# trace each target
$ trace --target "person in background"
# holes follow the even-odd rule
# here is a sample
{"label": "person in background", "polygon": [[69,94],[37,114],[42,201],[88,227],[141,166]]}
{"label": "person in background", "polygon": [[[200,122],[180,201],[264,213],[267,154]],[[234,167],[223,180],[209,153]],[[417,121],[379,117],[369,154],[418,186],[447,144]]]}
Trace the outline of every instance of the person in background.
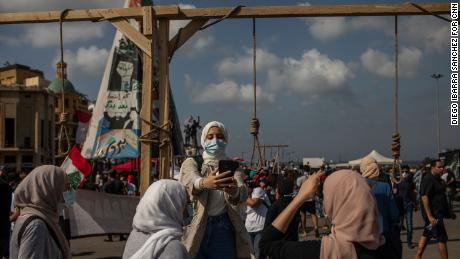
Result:
{"label": "person in background", "polygon": [[451,211],[453,210],[453,200],[455,195],[456,189],[456,179],[451,169],[445,168],[443,176],[446,188],[446,193],[448,200],[448,204]]}
{"label": "person in background", "polygon": [[385,236],[386,241],[385,246],[389,249],[395,250],[396,258],[402,258],[402,246],[400,238],[400,231],[398,223],[399,213],[392,191],[391,187],[388,183],[377,181],[379,179],[380,171],[375,159],[370,156],[367,156],[360,161],[360,172],[363,177],[366,178],[368,183],[375,198],[378,211],[379,233]]}
{"label": "person in background", "polygon": [[61,205],[69,207],[74,201],[75,197],[74,191],[70,189],[70,183],[64,170],[58,167],[50,165],[44,165],[36,168],[20,183],[15,192],[14,201],[15,206],[19,207],[21,211],[14,227],[10,244],[10,258],[14,259],[21,258],[35,259],[50,258],[63,259],[71,258],[68,242],[60,228],[59,223],[58,209]]}
{"label": "person in background", "polygon": [[128,175],[127,180],[127,195],[131,196],[135,196],[136,194],[136,185],[132,182],[134,182],[134,176],[132,175]]}
{"label": "person in background", "polygon": [[[320,238],[318,227],[318,218],[316,214],[316,206],[315,197],[313,197],[313,198],[306,201],[300,208],[300,218],[302,229],[305,234],[307,234],[306,221],[307,215],[307,211],[311,216],[312,222],[314,230],[314,234],[316,238]],[[297,186],[300,188],[301,185],[308,179],[306,174],[302,177],[297,178]]]}
{"label": "person in background", "polygon": [[447,242],[448,237],[443,220],[449,217],[450,213],[445,194],[445,188],[440,177],[444,167],[442,160],[437,160],[433,160],[430,164],[431,168],[431,172],[426,174],[423,178],[420,189],[420,193],[422,201],[422,216],[425,222],[425,227],[422,236],[419,241],[418,248],[415,258],[419,259],[422,257],[428,241],[432,238],[436,239],[438,243],[438,248],[441,258],[446,259],[448,258]]}
{"label": "person in background", "polygon": [[189,259],[187,251],[181,241],[183,231],[182,227],[184,211],[185,211],[188,198],[185,188],[179,182],[172,180],[159,180],[150,186],[140,201],[136,209],[136,213],[133,219],[133,229],[130,234],[124,250],[123,259],[137,259],[148,258],[167,259],[171,258],[178,259]]}
{"label": "person in background", "polygon": [[414,210],[417,210],[417,208],[420,208],[420,187],[423,175],[425,174],[425,166],[423,165],[419,167],[419,168],[416,172],[413,177],[413,181],[416,187],[417,196],[416,197],[416,209]]}
{"label": "person in background", "polygon": [[6,257],[7,259],[9,256],[9,252],[10,232],[11,228],[10,217],[11,206],[12,194],[12,190],[8,182],[7,177],[6,169],[2,166],[0,166],[0,198],[1,202],[0,205],[0,258]]}
{"label": "person in background", "polygon": [[[284,179],[280,179],[276,188],[276,200],[269,209],[266,218],[265,223],[265,227],[271,224],[278,216],[289,204],[293,199],[294,186],[292,182],[288,180]],[[298,228],[300,221],[300,211],[295,214],[293,219],[290,224],[287,231],[284,236],[282,240],[295,241],[299,240]]]}
{"label": "person in background", "polygon": [[[111,194],[121,195],[125,194],[123,193],[124,189],[124,185],[122,181],[117,178],[120,177],[116,174],[117,173],[113,170],[109,172],[109,179],[103,186],[103,192]],[[106,242],[113,242],[112,234],[108,234],[106,239],[103,240]],[[119,241],[125,241],[126,239],[124,235],[120,235]]]}
{"label": "person in background", "polygon": [[413,212],[415,205],[416,193],[415,186],[408,172],[407,168],[403,168],[402,173],[402,177],[401,182],[395,185],[398,190],[398,195],[402,201],[402,205],[403,213],[406,219],[407,239],[407,247],[412,250],[414,247],[412,243],[413,223]]}
{"label": "person in background", "polygon": [[264,231],[260,245],[261,251],[272,259],[285,258],[307,258],[311,259],[320,258],[324,259],[337,258],[355,259],[360,258],[394,258],[390,250],[386,250],[384,246],[385,238],[379,233],[378,212],[375,199],[368,184],[364,178],[350,170],[340,170],[330,175],[326,180],[324,186],[324,207],[326,214],[330,216],[334,227],[331,234],[319,240],[296,241],[287,241],[283,238],[294,216],[305,201],[314,198],[322,173],[313,174],[303,184],[291,203],[286,208]]}
{"label": "person in background", "polygon": [[265,223],[266,215],[271,205],[270,201],[268,196],[263,188],[266,184],[263,178],[260,183],[260,187],[253,188],[251,195],[247,198],[246,203],[247,207],[245,225],[251,239],[252,246],[254,247],[255,255],[256,259],[260,259],[259,246],[259,242],[262,236],[262,232]]}

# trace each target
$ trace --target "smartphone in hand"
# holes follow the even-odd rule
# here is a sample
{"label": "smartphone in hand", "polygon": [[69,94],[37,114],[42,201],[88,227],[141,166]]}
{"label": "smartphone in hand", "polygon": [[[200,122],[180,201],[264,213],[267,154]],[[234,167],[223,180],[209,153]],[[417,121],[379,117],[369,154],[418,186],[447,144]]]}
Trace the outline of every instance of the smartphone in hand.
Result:
{"label": "smartphone in hand", "polygon": [[223,173],[229,171],[231,172],[231,176],[230,174],[229,177],[234,175],[235,171],[238,169],[239,165],[239,163],[233,160],[220,160],[218,165],[219,173]]}

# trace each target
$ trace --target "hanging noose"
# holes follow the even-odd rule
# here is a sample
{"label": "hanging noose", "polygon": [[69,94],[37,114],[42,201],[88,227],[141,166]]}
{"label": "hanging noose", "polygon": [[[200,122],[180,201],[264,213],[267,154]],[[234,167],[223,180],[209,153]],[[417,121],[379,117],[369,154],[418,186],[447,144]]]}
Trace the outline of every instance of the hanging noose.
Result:
{"label": "hanging noose", "polygon": [[400,151],[401,147],[400,143],[399,124],[398,96],[398,76],[399,72],[398,61],[398,21],[397,16],[395,16],[394,39],[394,53],[395,69],[394,92],[394,120],[395,118],[394,125],[395,125],[394,132],[392,135],[392,156],[394,160],[393,163],[393,167],[392,178],[397,183],[401,180],[397,180],[396,176],[401,170],[400,159],[399,161],[400,155]]}
{"label": "hanging noose", "polygon": [[253,168],[256,149],[259,155],[259,160],[256,168],[261,168],[265,164],[260,145],[258,137],[259,130],[260,126],[260,122],[257,118],[257,89],[256,58],[256,29],[255,18],[253,18],[252,21],[253,52],[253,98],[254,102],[253,107],[253,117],[250,124],[250,134],[253,135],[253,143],[250,167]]}
{"label": "hanging noose", "polygon": [[[64,56],[63,51],[64,53],[63,40],[63,20],[65,16],[70,9],[64,9],[60,14],[59,29],[60,27],[60,55],[61,83],[61,87],[62,111],[60,115],[59,120],[60,130],[58,136],[58,156],[65,156],[69,153],[71,146],[67,127],[67,123],[69,119],[69,114],[65,112],[65,96],[64,87],[65,81],[64,74],[65,70],[64,66]],[[66,149],[62,149],[65,144]],[[66,143],[64,143],[64,137]]]}

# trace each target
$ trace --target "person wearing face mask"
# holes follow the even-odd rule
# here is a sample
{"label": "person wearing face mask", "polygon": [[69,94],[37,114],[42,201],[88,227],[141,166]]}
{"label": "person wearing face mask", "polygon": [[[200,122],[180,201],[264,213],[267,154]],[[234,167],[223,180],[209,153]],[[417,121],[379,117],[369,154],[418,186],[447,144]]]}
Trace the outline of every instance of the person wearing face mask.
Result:
{"label": "person wearing face mask", "polygon": [[71,258],[69,246],[67,241],[59,225],[59,214],[60,204],[64,204],[69,207],[74,199],[74,195],[71,190],[66,190],[69,180],[64,170],[58,167],[50,165],[44,165],[36,168],[20,183],[15,192],[14,203],[21,211],[14,227],[10,244],[10,258],[26,258],[30,259],[49,258],[64,259]]}
{"label": "person wearing face mask", "polygon": [[244,223],[234,205],[246,201],[247,197],[247,188],[243,185],[237,186],[235,181],[230,172],[218,173],[218,161],[227,159],[225,151],[229,140],[227,130],[222,123],[214,121],[207,124],[203,129],[201,136],[201,144],[204,149],[202,156],[203,162],[201,169],[195,159],[189,158],[184,161],[181,167],[179,180],[186,188],[191,198],[193,205],[193,219],[190,225],[186,226],[182,241],[192,258],[224,258],[249,257],[250,248],[249,239]]}
{"label": "person wearing face mask", "polygon": [[[413,211],[415,206],[415,202],[416,194],[415,185],[412,180],[410,176],[408,171],[408,167],[402,167],[402,178],[400,182],[396,186],[398,190],[398,194],[403,204],[402,208],[404,217],[406,219],[407,239],[407,245],[409,249],[413,249],[415,247],[412,243],[413,221]],[[403,224],[402,219],[400,224]]]}

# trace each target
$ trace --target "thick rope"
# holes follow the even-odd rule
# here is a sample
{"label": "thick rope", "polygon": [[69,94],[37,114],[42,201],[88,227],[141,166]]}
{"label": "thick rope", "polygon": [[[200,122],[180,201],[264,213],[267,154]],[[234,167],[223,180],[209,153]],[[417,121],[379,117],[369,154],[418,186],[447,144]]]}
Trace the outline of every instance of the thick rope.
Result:
{"label": "thick rope", "polygon": [[259,157],[257,168],[260,168],[264,166],[264,157],[262,153],[258,136],[260,126],[260,122],[257,118],[257,81],[256,58],[256,23],[253,17],[252,23],[253,53],[253,98],[254,102],[253,107],[253,117],[250,124],[250,134],[253,135],[253,143],[251,159],[250,166],[253,167],[256,150],[256,148],[258,153]]}
{"label": "thick rope", "polygon": [[394,160],[393,163],[393,169],[392,176],[393,180],[397,183],[399,182],[395,176],[401,171],[401,166],[399,161],[401,144],[400,146],[399,122],[398,94],[399,77],[398,54],[398,18],[399,17],[395,16],[394,31],[394,55],[395,69],[394,92],[394,126],[395,124],[394,132],[392,135],[392,155]]}
{"label": "thick rope", "polygon": [[[58,152],[59,156],[64,156],[68,154],[70,150],[71,146],[69,135],[67,129],[67,123],[69,118],[69,114],[65,112],[65,98],[64,85],[65,81],[64,74],[65,71],[64,66],[64,58],[63,35],[63,19],[67,14],[70,9],[64,9],[60,14],[59,26],[60,32],[59,30],[60,36],[60,54],[61,76],[61,91],[62,107],[62,111],[60,115],[60,119],[59,123],[60,125],[60,129],[58,137]],[[66,144],[66,148],[64,152],[63,148],[63,138],[65,138]]]}

